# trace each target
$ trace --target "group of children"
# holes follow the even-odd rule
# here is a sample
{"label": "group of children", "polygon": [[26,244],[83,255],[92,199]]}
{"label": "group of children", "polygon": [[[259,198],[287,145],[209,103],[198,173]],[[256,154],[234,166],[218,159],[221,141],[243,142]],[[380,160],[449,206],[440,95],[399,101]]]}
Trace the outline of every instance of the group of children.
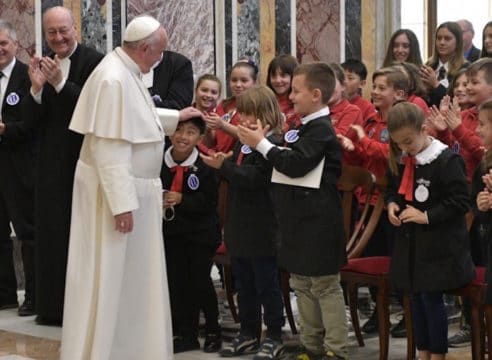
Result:
{"label": "group of children", "polygon": [[[492,205],[492,171],[486,151],[492,142],[492,86],[492,59],[481,59],[457,75],[449,85],[449,96],[442,97],[439,106],[427,107],[418,68],[405,63],[393,63],[374,72],[372,78],[371,103],[361,97],[361,90],[365,85],[367,70],[362,62],[350,59],[341,65],[320,63],[298,65],[293,57],[281,54],[269,65],[267,86],[257,86],[258,67],[250,61],[240,61],[233,66],[230,76],[231,97],[217,104],[221,91],[220,81],[214,75],[204,75],[197,81],[194,106],[203,112],[205,118],[181,122],[171,139],[172,145],[166,152],[162,175],[164,189],[165,224],[164,229],[176,352],[198,349],[198,314],[201,308],[206,317],[204,350],[229,357],[253,352],[255,360],[277,358],[282,352],[283,305],[279,283],[279,268],[291,273],[290,284],[298,299],[301,345],[296,359],[347,359],[347,323],[339,273],[346,261],[340,199],[337,186],[343,163],[365,167],[378,177],[387,176],[386,210],[365,255],[392,255],[391,275],[396,288],[412,293],[412,318],[420,359],[443,359],[447,351],[447,319],[443,299],[443,292],[470,283],[474,275],[465,217],[472,203],[477,211],[488,213]],[[238,297],[240,331],[230,344],[222,345],[215,292],[210,277],[211,261],[223,226],[223,237],[231,265]],[[220,225],[217,211],[217,192],[219,179],[227,182],[226,217]],[[268,330],[260,343],[262,316]],[[469,187],[475,170],[474,193],[470,196]],[[360,203],[366,200],[365,194],[359,194]],[[370,204],[384,194],[375,194]]]}

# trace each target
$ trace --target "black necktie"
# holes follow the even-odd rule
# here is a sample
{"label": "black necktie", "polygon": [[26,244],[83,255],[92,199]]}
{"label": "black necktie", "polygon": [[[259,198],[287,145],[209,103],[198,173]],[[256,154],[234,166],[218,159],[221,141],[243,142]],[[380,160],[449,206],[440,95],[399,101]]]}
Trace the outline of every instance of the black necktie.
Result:
{"label": "black necktie", "polygon": [[443,65],[439,68],[438,75],[438,79],[439,81],[443,80],[446,76],[446,70]]}

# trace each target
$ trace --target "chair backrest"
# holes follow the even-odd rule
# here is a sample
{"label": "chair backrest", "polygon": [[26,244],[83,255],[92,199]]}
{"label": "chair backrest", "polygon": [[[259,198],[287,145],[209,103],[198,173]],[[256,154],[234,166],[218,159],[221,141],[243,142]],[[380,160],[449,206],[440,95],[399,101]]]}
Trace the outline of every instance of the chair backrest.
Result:
{"label": "chair backrest", "polygon": [[[386,179],[382,178],[376,178],[371,172],[364,168],[355,166],[343,165],[342,174],[338,183],[338,188],[342,194],[342,206],[344,226],[346,235],[347,243],[346,247],[348,258],[355,258],[360,256],[367,245],[376,227],[384,208],[384,200],[382,195],[386,185]],[[360,191],[364,195],[363,206],[361,209],[360,216],[358,216],[359,204],[356,195],[356,191]],[[376,189],[380,191],[372,211],[370,212],[371,199],[373,198]]]}

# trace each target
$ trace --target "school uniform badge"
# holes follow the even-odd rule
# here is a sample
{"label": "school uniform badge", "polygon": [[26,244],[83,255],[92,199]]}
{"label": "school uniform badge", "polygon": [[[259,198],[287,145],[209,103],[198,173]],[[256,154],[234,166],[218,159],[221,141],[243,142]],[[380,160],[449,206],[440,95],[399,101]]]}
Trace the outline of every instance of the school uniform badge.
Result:
{"label": "school uniform badge", "polygon": [[191,174],[188,178],[187,183],[188,187],[192,190],[197,190],[199,187],[200,182],[198,177],[194,174]]}
{"label": "school uniform badge", "polygon": [[252,148],[251,150],[250,146],[246,145],[242,145],[241,149],[241,153],[242,153],[246,155],[252,153]]}
{"label": "school uniform badge", "polygon": [[6,103],[11,106],[17,105],[19,103],[20,99],[19,95],[17,93],[13,92],[12,92],[8,94],[6,98]]}
{"label": "school uniform badge", "polygon": [[299,131],[300,130],[292,129],[294,130],[290,130],[285,133],[284,138],[285,142],[289,143],[293,143],[298,141],[299,137],[298,133]]}
{"label": "school uniform badge", "polygon": [[418,202],[424,202],[428,200],[430,194],[428,188],[430,185],[430,181],[423,179],[418,179],[416,182],[418,185],[414,192],[415,198]]}
{"label": "school uniform badge", "polygon": [[458,141],[455,141],[453,144],[451,149],[453,153],[459,154],[460,150],[460,145]]}
{"label": "school uniform badge", "polygon": [[385,129],[382,129],[379,136],[381,144],[382,143],[388,143],[389,141],[389,133],[387,128],[383,128]]}

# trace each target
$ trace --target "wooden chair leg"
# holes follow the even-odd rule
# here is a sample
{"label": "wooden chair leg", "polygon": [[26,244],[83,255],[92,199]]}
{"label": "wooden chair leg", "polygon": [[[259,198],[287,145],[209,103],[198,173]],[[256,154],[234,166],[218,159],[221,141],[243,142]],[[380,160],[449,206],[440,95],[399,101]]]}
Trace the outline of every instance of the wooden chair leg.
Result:
{"label": "wooden chair leg", "polygon": [[490,358],[492,355],[492,306],[488,305],[484,305],[484,309],[486,324],[486,333],[487,337],[488,355]]}
{"label": "wooden chair leg", "polygon": [[288,272],[281,270],[280,275],[281,287],[284,305],[287,317],[291,330],[293,334],[298,334],[297,330],[291,304],[290,297],[290,289],[289,280],[290,276]]}
{"label": "wooden chair leg", "polygon": [[378,318],[380,354],[379,360],[388,360],[389,344],[389,330],[390,326],[389,315],[389,287],[386,283],[386,285],[378,286],[376,304],[378,311]]}
{"label": "wooden chair leg", "polygon": [[403,305],[404,311],[405,321],[407,336],[407,360],[411,360],[415,359],[415,355],[416,351],[415,341],[413,333],[413,324],[411,312],[411,301],[409,295],[405,293],[403,297]]}
{"label": "wooden chair leg", "polygon": [[472,360],[484,360],[484,354],[482,350],[484,346],[482,342],[483,335],[482,334],[483,325],[481,324],[483,321],[483,315],[481,315],[480,304],[472,300],[471,314],[472,318],[471,319],[471,335],[472,339],[471,343],[472,347]]}
{"label": "wooden chair leg", "polygon": [[227,298],[231,314],[235,322],[235,323],[239,323],[239,319],[234,299],[234,294],[232,280],[232,269],[230,265],[224,265],[223,269],[224,275],[223,273],[224,278],[225,288]]}
{"label": "wooden chair leg", "polygon": [[352,323],[353,327],[359,346],[362,347],[364,346],[364,343],[360,327],[359,319],[357,310],[358,298],[358,292],[357,294],[358,287],[356,284],[349,282],[348,284],[347,282],[348,299],[351,318]]}

